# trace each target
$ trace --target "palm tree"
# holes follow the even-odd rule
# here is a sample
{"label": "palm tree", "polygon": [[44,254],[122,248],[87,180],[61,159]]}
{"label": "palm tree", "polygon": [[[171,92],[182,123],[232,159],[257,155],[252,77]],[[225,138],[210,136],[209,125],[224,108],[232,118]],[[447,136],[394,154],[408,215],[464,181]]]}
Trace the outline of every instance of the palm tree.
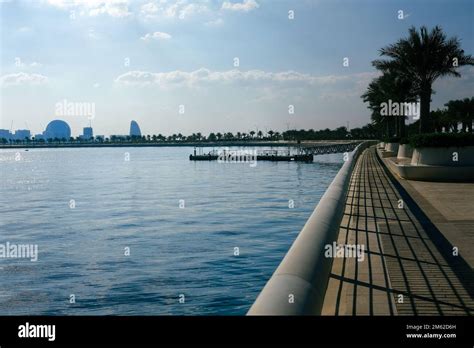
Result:
{"label": "palm tree", "polygon": [[460,46],[460,41],[455,37],[447,39],[446,35],[440,27],[436,26],[430,32],[426,27],[422,26],[418,32],[414,26],[409,29],[409,36],[400,40],[394,44],[385,47],[380,50],[380,55],[389,57],[391,60],[377,60],[373,61],[373,65],[382,71],[391,71],[399,75],[404,79],[413,81],[415,90],[420,99],[420,133],[430,132],[430,127],[428,120],[430,113],[430,106],[432,91],[432,85],[437,78],[445,76],[461,77],[456,68],[466,65],[474,65],[474,58],[470,55],[465,55]]}
{"label": "palm tree", "polygon": [[454,131],[457,131],[458,125],[460,122],[462,126],[461,129],[462,132],[468,132],[472,133],[473,128],[472,124],[474,116],[474,97],[470,98],[466,98],[461,100],[451,100],[444,105],[447,107],[447,113],[449,114],[451,121],[455,124]]}
{"label": "palm tree", "polygon": [[430,111],[430,118],[432,121],[434,131],[441,133],[444,129],[448,132],[450,128],[447,116],[448,114],[447,110],[441,109],[436,109],[438,110],[434,110]]}
{"label": "palm tree", "polygon": [[461,107],[461,113],[462,131],[472,133],[473,129],[472,125],[474,116],[474,97],[470,98],[466,98],[460,101]]}
{"label": "palm tree", "polygon": [[215,133],[211,132],[208,137],[208,140],[212,142],[215,142],[217,138]]}
{"label": "palm tree", "polygon": [[412,82],[402,78],[398,75],[392,72],[386,72],[381,76],[374,79],[369,85],[366,92],[362,95],[363,101],[368,103],[372,113],[371,117],[373,124],[381,129],[385,128],[384,132],[387,137],[392,137],[394,136],[401,137],[405,136],[405,115],[397,116],[382,116],[380,112],[383,103],[388,103],[389,99],[390,101],[400,103],[416,101],[416,96],[413,91]]}
{"label": "palm tree", "polygon": [[256,131],[251,130],[253,131],[250,131],[251,138],[254,138],[255,132]]}
{"label": "palm tree", "polygon": [[462,110],[463,106],[461,100],[450,100],[450,101],[444,104],[447,108],[447,115],[448,115],[452,125],[452,130],[453,132],[457,132],[459,123],[462,122],[463,117],[462,116]]}
{"label": "palm tree", "polygon": [[258,131],[257,133],[257,137],[260,139],[263,135],[263,132],[262,131]]}
{"label": "palm tree", "polygon": [[468,120],[468,126],[472,134],[473,130],[474,112],[474,97],[471,97],[468,108],[468,116],[467,114]]}
{"label": "palm tree", "polygon": [[273,139],[273,135],[275,134],[273,130],[272,130],[268,131],[268,133],[271,141]]}

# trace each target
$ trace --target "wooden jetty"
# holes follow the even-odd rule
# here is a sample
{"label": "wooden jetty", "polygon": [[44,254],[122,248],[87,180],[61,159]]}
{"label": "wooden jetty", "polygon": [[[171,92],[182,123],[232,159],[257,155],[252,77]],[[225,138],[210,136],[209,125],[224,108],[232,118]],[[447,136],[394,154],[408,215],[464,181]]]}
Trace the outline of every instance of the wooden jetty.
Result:
{"label": "wooden jetty", "polygon": [[200,153],[196,153],[196,146],[193,154],[189,155],[189,159],[193,161],[209,161],[221,159],[224,162],[236,162],[235,158],[232,158],[232,154],[236,154],[237,161],[242,158],[242,156],[248,160],[267,161],[286,161],[309,162],[313,162],[313,157],[317,155],[340,153],[349,152],[353,151],[360,141],[352,141],[352,142],[332,144],[326,144],[304,145],[300,144],[296,147],[297,152],[292,154],[289,146],[287,150],[265,150],[258,153],[247,154],[244,149],[243,154],[238,153],[241,150],[232,150],[228,149],[219,151],[215,150],[208,153],[202,153],[202,149],[200,149]]}
{"label": "wooden jetty", "polygon": [[[256,156],[256,161],[285,161],[308,162],[313,162],[313,154],[300,154],[290,155],[262,154]],[[189,157],[190,160],[195,161],[207,161],[218,160],[219,155],[215,154],[205,154],[195,155],[191,154]],[[232,160],[228,160],[228,162],[232,162]],[[223,161],[226,162],[226,160]]]}

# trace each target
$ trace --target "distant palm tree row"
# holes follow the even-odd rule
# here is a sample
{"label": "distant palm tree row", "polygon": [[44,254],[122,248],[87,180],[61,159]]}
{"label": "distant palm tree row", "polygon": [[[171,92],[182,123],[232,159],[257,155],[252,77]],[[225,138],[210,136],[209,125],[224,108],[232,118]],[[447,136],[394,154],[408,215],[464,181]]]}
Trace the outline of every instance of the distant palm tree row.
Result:
{"label": "distant palm tree row", "polygon": [[265,133],[261,131],[238,132],[234,133],[230,132],[216,133],[213,132],[206,136],[199,132],[187,136],[180,133],[167,136],[161,134],[141,136],[115,136],[113,135],[109,138],[98,137],[89,139],[84,139],[80,137],[65,139],[55,138],[35,140],[35,139],[14,140],[0,139],[0,144],[43,144],[47,143],[54,144],[62,144],[105,143],[118,144],[129,143],[197,143],[202,142],[206,143],[225,142],[242,142],[271,141],[275,142],[280,141],[325,140],[358,139],[375,139],[380,137],[379,131],[371,124],[358,128],[354,128],[349,131],[346,127],[339,127],[335,129],[309,130],[289,130],[281,132],[270,130]]}
{"label": "distant palm tree row", "polygon": [[[456,133],[459,131],[473,133],[474,109],[474,97],[458,100],[452,100],[445,104],[445,109],[439,109],[430,112],[430,118],[432,122],[434,130],[438,132],[451,132]],[[459,130],[459,125],[461,126]]]}
{"label": "distant palm tree row", "polygon": [[448,38],[441,28],[437,26],[430,31],[425,27],[421,27],[419,31],[414,27],[410,28],[408,37],[401,39],[395,43],[381,49],[379,54],[388,58],[373,61],[372,64],[381,72],[381,76],[374,79],[369,85],[362,97],[372,112],[371,117],[373,125],[382,130],[386,137],[404,137],[406,133],[405,121],[407,117],[403,114],[387,115],[382,112],[384,103],[390,101],[398,103],[410,103],[419,102],[419,120],[411,126],[411,131],[415,126],[417,133],[429,133],[435,131],[454,132],[458,130],[458,125],[462,124],[461,131],[472,132],[473,111],[472,106],[472,99],[454,100],[444,104],[448,109],[431,112],[430,107],[433,83],[440,77],[449,76],[460,77],[459,67],[467,65],[474,65],[473,56],[465,54],[461,47],[460,42],[456,37]]}

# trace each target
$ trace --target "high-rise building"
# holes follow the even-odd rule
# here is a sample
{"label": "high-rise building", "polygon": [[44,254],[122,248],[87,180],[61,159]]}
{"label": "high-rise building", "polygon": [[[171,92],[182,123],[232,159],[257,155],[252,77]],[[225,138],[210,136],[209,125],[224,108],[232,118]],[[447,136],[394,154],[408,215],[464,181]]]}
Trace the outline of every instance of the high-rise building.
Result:
{"label": "high-rise building", "polygon": [[9,130],[4,129],[0,129],[0,139],[4,138],[4,139],[8,140],[12,139],[13,135],[12,134]]}
{"label": "high-rise building", "polygon": [[93,128],[91,127],[84,127],[83,130],[83,139],[88,140],[92,138],[93,138]]}
{"label": "high-rise building", "polygon": [[2,129],[0,129],[0,139],[3,138],[7,140],[19,140],[23,141],[26,139],[30,139],[31,135],[30,130],[17,130],[13,133],[8,130]]}
{"label": "high-rise building", "polygon": [[133,137],[141,137],[141,131],[139,126],[137,122],[133,120],[132,119],[130,126],[130,136]]}
{"label": "high-rise building", "polygon": [[17,140],[21,140],[30,139],[31,135],[30,130],[16,130],[14,135],[14,139]]}

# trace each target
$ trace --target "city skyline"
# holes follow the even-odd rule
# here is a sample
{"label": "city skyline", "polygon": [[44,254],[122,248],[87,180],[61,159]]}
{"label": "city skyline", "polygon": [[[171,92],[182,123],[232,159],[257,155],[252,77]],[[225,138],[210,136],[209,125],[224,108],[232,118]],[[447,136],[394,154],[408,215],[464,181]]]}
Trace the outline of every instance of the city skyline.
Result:
{"label": "city skyline", "polygon": [[[377,73],[370,62],[378,57],[378,49],[407,35],[409,26],[441,25],[448,35],[458,36],[466,53],[474,50],[471,20],[474,5],[470,1],[432,2],[428,8],[420,0],[381,4],[371,1],[347,2],[307,1],[295,3],[288,1],[271,2],[258,0],[231,1],[134,1],[116,0],[79,2],[75,1],[49,0],[35,3],[25,1],[1,3],[2,17],[1,87],[2,91],[0,129],[15,129],[31,129],[31,134],[39,134],[53,119],[62,119],[71,126],[72,134],[80,134],[92,119],[95,134],[127,134],[130,119],[136,120],[148,134],[201,133],[233,131],[337,128],[341,126],[359,127],[369,123],[369,113],[360,96]],[[474,68],[461,68],[462,78],[443,78],[435,84],[432,109],[440,108],[447,100],[468,97],[474,86]],[[85,103],[94,108],[94,115],[57,114],[57,105],[66,100],[76,104]]]}

